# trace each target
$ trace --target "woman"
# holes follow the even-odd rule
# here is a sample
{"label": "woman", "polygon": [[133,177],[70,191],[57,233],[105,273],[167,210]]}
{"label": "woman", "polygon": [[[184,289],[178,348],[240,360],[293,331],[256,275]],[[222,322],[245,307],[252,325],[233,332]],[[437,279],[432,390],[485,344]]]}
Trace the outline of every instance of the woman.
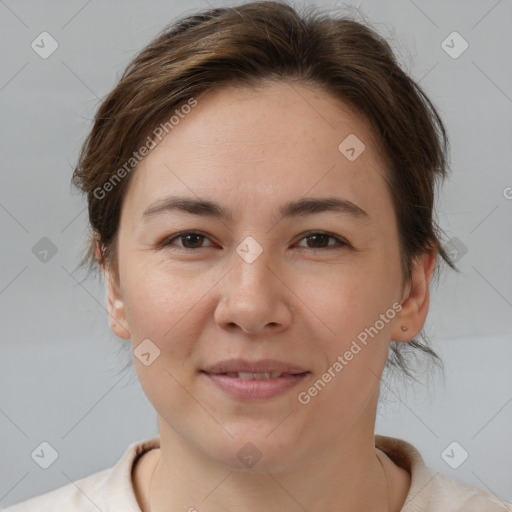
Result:
{"label": "woman", "polygon": [[399,68],[387,43],[368,27],[354,21],[299,13],[285,3],[255,2],[231,8],[208,10],[180,20],[156,38],[132,61],[119,82],[100,107],[74,173],[74,182],[88,197],[92,245],[81,263],[99,266],[107,281],[107,306],[113,333],[132,344],[135,368],[144,391],[158,414],[159,436],[132,444],[114,467],[7,509],[11,512],[40,511],[252,511],[339,510],[384,512],[512,510],[501,498],[428,469],[416,448],[402,440],[374,434],[380,380],[387,363],[408,371],[401,349],[408,346],[435,358],[435,353],[419,339],[429,308],[429,283],[441,260],[455,268],[442,246],[433,214],[435,184],[446,175],[447,139],[442,121],[423,91]]}

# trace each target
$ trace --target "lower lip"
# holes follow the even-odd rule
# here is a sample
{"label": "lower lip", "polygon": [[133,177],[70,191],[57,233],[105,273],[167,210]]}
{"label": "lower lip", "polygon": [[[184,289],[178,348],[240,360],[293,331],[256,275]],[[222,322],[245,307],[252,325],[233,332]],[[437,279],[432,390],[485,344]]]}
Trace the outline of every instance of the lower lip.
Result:
{"label": "lower lip", "polygon": [[306,377],[309,372],[293,375],[282,376],[274,379],[263,379],[259,380],[253,379],[247,380],[236,377],[232,377],[222,374],[211,374],[202,372],[215,386],[234,397],[246,400],[255,399],[264,399],[273,397],[285,392],[294,387]]}

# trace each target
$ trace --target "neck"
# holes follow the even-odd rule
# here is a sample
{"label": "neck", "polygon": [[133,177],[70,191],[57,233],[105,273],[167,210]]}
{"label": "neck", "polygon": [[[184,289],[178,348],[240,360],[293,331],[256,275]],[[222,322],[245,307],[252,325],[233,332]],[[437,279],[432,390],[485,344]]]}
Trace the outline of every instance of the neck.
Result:
{"label": "neck", "polygon": [[347,434],[334,446],[325,446],[320,454],[317,445],[310,457],[302,460],[298,464],[275,471],[242,471],[233,469],[210,459],[190,448],[176,432],[161,425],[161,448],[155,461],[153,474],[148,483],[150,491],[145,512],[162,512],[166,510],[184,510],[193,512],[197,509],[212,512],[243,510],[249,512],[265,510],[278,512],[301,510],[316,512],[325,509],[356,512],[371,510],[375,512],[391,512],[387,473],[392,462],[374,448],[373,431],[370,439]]}

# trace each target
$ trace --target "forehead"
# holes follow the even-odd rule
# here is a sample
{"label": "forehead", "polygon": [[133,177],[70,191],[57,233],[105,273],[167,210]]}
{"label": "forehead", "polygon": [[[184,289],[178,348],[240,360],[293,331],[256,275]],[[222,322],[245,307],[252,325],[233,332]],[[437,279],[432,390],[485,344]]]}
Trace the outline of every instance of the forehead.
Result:
{"label": "forehead", "polygon": [[377,150],[371,125],[348,106],[320,89],[282,82],[269,84],[257,89],[229,87],[211,91],[197,99],[197,105],[188,114],[180,116],[180,120],[142,161],[134,172],[124,203],[134,217],[139,217],[149,204],[168,195],[185,194],[231,203],[229,207],[246,209],[259,203],[259,208],[303,196],[337,194],[357,203],[367,211],[390,207],[390,199],[384,179],[384,162]]}

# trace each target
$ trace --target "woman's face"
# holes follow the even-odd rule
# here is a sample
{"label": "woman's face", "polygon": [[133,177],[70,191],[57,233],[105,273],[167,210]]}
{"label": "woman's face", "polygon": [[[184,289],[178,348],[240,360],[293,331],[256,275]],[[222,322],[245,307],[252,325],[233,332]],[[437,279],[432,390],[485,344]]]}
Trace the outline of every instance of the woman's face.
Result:
{"label": "woman's face", "polygon": [[[207,94],[138,165],[124,199],[118,241],[119,288],[109,283],[109,307],[116,334],[133,342],[134,362],[143,389],[159,415],[161,439],[172,438],[208,457],[237,468],[261,457],[257,466],[276,469],[331,449],[334,444],[372,435],[379,383],[391,339],[405,339],[400,329],[406,311],[402,287],[397,226],[391,198],[383,177],[384,168],[367,123],[323,91],[285,83],[273,84],[259,90],[227,88]],[[237,372],[291,374],[269,380],[247,380]],[[181,207],[172,207],[171,200],[182,199]],[[416,334],[410,324],[407,340]],[[213,368],[229,360],[232,366]]]}

